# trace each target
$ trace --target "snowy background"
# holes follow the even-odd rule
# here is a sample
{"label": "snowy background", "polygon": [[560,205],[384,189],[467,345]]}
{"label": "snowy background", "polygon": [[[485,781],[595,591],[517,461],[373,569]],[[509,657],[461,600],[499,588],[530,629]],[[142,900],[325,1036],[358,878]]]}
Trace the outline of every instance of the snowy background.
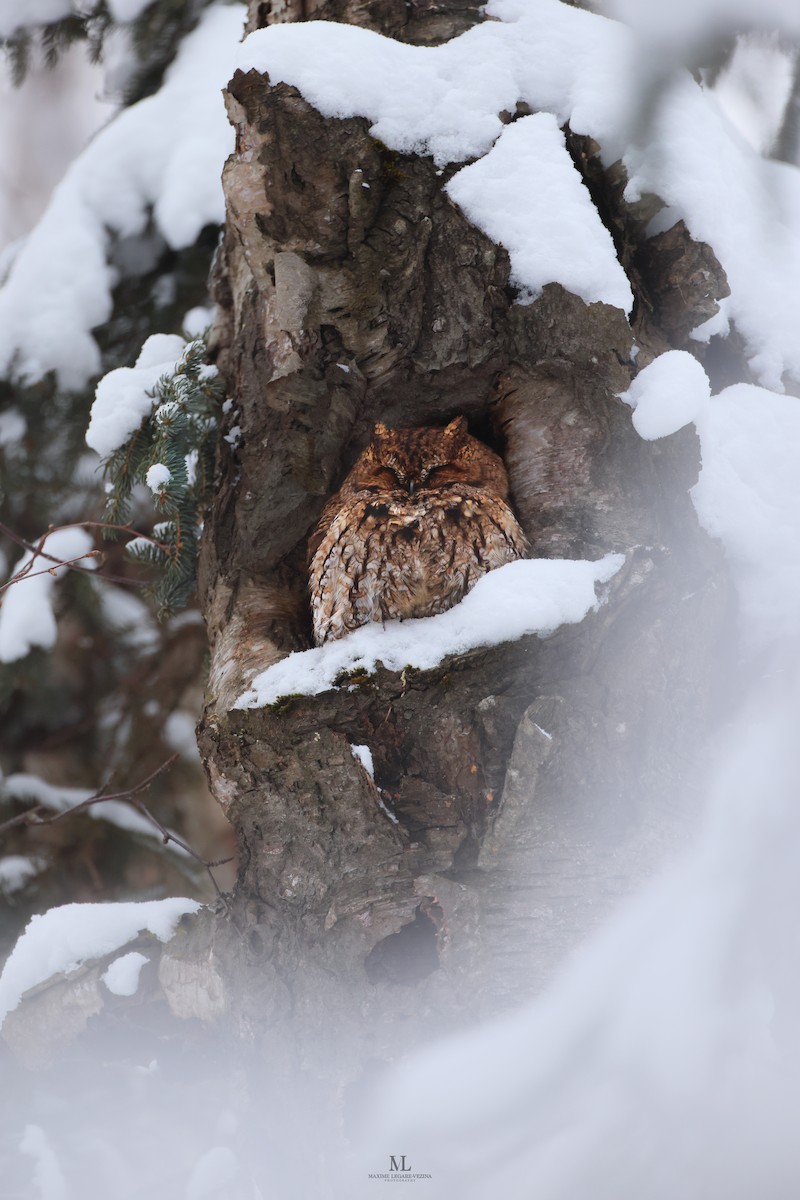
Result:
{"label": "snowy background", "polygon": [[[434,1174],[426,1194],[447,1197],[534,1196],[539,1200],[793,1197],[800,1183],[795,1116],[800,1108],[798,910],[800,643],[800,170],[764,158],[776,134],[791,85],[793,52],[768,35],[746,39],[713,89],[680,72],[663,95],[647,142],[636,142],[632,116],[655,46],[679,60],[692,40],[732,9],[710,3],[616,5],[628,25],[547,0],[489,0],[490,20],[436,50],[400,45],[359,29],[314,23],[261,30],[239,45],[242,9],[212,6],[183,46],[160,92],[120,113],[75,158],[37,221],[44,195],[78,143],[98,125],[98,77],[68,64],[27,99],[60,149],[37,174],[33,156],[20,156],[18,101],[5,105],[0,131],[9,176],[0,229],[9,246],[0,298],[0,370],[30,383],[52,368],[65,386],[83,386],[100,363],[92,330],[108,316],[113,273],[107,258],[110,232],[139,232],[151,212],[167,244],[180,249],[223,215],[219,172],[232,140],[219,92],[236,64],[292,83],[327,116],[365,115],[378,138],[394,149],[432,154],[439,165],[464,163],[448,184],[449,195],[475,224],[508,249],[523,303],[554,280],[583,298],[631,310],[631,287],[563,145],[562,124],[597,139],[607,164],[623,155],[630,199],[654,191],[665,201],[658,228],[683,218],[694,237],[712,244],[732,290],[717,319],[694,333],[699,341],[736,326],[757,384],[737,383],[714,396],[702,366],[686,352],[666,353],[642,370],[624,397],[640,437],[658,440],[692,423],[700,439],[703,468],[691,494],[700,522],[723,545],[740,598],[739,639],[729,652],[750,665],[754,694],[725,737],[696,843],[576,954],[533,1007],[406,1063],[376,1114],[371,1143],[401,1145],[416,1168]],[[326,688],[340,671],[374,664],[430,666],[441,655],[497,641],[497,613],[505,637],[552,630],[602,602],[602,585],[621,564],[606,558],[599,563],[517,563],[488,576],[458,608],[429,621],[359,631],[341,643],[290,657],[255,680],[242,705],[271,703],[285,693]],[[163,941],[194,902],[170,900],[158,905],[66,906],[33,920],[0,975],[0,1009],[11,1012],[25,989],[96,956],[120,952],[103,979],[115,995],[134,994],[145,957],[123,948],[144,929]],[[146,414],[153,372],[181,357],[182,338],[145,345],[138,360],[100,382],[87,441],[105,454]],[[54,641],[53,574],[11,589],[0,610],[0,661],[10,662]],[[71,1196],[67,1168],[92,1148],[70,1145],[42,1107],[16,1151],[29,1161],[33,1195],[58,1200]],[[245,1182],[231,1126],[219,1125],[220,1138],[173,1196],[262,1195]],[[760,4],[756,13],[740,0],[741,14],[797,36],[800,19],[793,3]],[[10,856],[0,860],[0,889],[10,895],[37,867],[33,861]],[[26,414],[4,414],[0,438],[22,437]],[[505,128],[498,117],[521,99],[535,112]],[[78,558],[89,546],[74,529],[59,551]],[[58,85],[69,102],[52,106],[47,89]],[[368,768],[368,747],[354,747]]]}

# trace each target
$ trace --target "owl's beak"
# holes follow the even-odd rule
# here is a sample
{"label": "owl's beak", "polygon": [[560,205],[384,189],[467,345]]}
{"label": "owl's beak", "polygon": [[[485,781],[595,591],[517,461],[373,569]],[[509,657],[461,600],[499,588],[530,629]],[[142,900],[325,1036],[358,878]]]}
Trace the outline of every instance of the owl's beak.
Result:
{"label": "owl's beak", "polygon": [[409,495],[413,495],[415,490],[415,482],[411,479],[408,484],[408,489]]}

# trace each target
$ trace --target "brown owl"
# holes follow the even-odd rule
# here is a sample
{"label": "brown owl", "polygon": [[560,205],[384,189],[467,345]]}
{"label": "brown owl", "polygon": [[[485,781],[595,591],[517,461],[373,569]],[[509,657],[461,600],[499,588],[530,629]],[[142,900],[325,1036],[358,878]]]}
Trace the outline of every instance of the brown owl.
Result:
{"label": "brown owl", "polygon": [[328,502],[309,542],[310,586],[315,644],[337,639],[367,622],[436,615],[455,605],[485,572],[525,556],[529,546],[507,501],[509,485],[501,458],[468,433],[466,420],[461,416],[444,428],[423,427],[391,430],[380,423],[338,492]]}

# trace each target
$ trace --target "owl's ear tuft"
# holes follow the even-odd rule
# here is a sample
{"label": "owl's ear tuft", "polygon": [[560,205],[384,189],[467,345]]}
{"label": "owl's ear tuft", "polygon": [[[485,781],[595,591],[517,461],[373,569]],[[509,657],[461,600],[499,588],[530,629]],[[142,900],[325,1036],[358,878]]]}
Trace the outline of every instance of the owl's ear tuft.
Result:
{"label": "owl's ear tuft", "polygon": [[391,432],[385,424],[381,423],[377,423],[374,427],[373,434],[373,438],[378,440],[385,439],[389,434]]}
{"label": "owl's ear tuft", "polygon": [[449,423],[444,430],[445,436],[449,439],[454,440],[466,435],[468,431],[468,425],[467,420],[463,415],[456,418]]}

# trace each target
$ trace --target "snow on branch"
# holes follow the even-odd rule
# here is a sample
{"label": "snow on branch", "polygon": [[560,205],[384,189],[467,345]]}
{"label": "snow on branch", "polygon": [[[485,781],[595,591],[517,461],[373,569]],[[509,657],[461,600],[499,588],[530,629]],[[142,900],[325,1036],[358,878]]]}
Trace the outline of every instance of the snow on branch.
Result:
{"label": "snow on branch", "polygon": [[109,903],[76,903],[64,905],[33,917],[14,947],[0,975],[0,1025],[10,1011],[15,1009],[26,992],[57,974],[77,970],[85,961],[109,955],[146,931],[163,942],[169,941],[183,915],[197,912],[201,906],[198,902],[184,897],[174,897],[157,901]]}
{"label": "snow on branch", "polygon": [[107,260],[110,237],[140,235],[151,219],[171,249],[190,247],[206,224],[220,224],[224,215],[220,169],[233,144],[220,92],[231,75],[235,47],[241,36],[245,11],[241,5],[216,5],[205,13],[196,30],[185,38],[159,92],[120,112],[77,158],[54,193],[50,205],[16,257],[0,294],[0,374],[32,382],[54,369],[62,387],[79,388],[100,369],[100,353],[91,331],[109,319],[116,276]]}
{"label": "snow on branch", "polygon": [[181,337],[159,334],[147,338],[134,367],[115,368],[98,383],[86,441],[102,458],[108,493],[106,512],[108,536],[121,528],[120,521],[128,515],[133,486],[144,482],[151,491],[155,508],[163,519],[153,528],[154,537],[135,537],[126,548],[132,561],[158,569],[149,591],[161,616],[184,606],[194,587],[199,528],[212,486],[218,409],[223,394],[217,368],[207,363],[205,335],[186,342]]}
{"label": "snow on branch", "polygon": [[86,437],[87,444],[104,459],[121,446],[140,426],[142,422],[152,411],[154,404],[154,391],[161,377],[173,376],[181,363],[186,347],[186,341],[178,335],[154,334],[147,338],[133,367],[119,367],[106,374],[98,383]]}
{"label": "snow on branch", "polygon": [[120,799],[105,798],[91,789],[52,785],[33,774],[15,773],[0,779],[0,800],[30,801],[32,807],[5,822],[0,822],[0,838],[7,827],[47,823],[51,820],[46,814],[67,815],[86,810],[91,818],[105,821],[133,834],[163,840],[157,828]]}
{"label": "snow on branch", "polygon": [[255,677],[249,690],[238,700],[236,707],[249,708],[271,705],[286,695],[313,695],[332,688],[343,673],[374,671],[378,663],[395,672],[408,667],[427,671],[447,657],[474,649],[497,645],[535,633],[547,635],[563,624],[576,623],[599,606],[594,585],[609,581],[623,565],[624,555],[610,554],[597,561],[573,560],[524,560],[510,563],[483,576],[461,602],[439,616],[367,625],[341,639],[315,649],[293,653]]}

